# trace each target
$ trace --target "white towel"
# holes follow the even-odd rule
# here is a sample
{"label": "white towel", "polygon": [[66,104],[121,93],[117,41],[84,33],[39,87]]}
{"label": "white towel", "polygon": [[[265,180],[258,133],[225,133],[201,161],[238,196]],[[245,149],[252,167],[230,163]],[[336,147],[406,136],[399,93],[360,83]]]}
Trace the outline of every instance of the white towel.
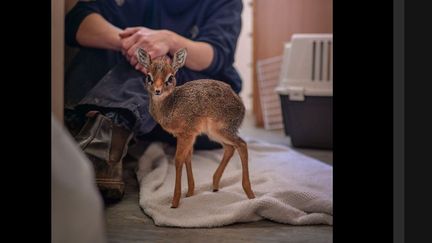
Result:
{"label": "white towel", "polygon": [[195,183],[195,194],[191,197],[186,198],[187,186],[187,176],[183,165],[182,184],[182,195],[178,209],[170,208],[174,190],[175,168],[173,157],[175,148],[167,148],[158,143],[153,143],[140,158],[137,173],[140,189],[140,205],[146,214],[153,218],[156,225],[163,226],[190,227],[213,227],[226,225],[238,222],[247,222],[267,219],[278,222],[295,225],[328,224],[332,226],[333,216],[332,167],[319,161],[296,152],[288,147],[249,140],[248,144],[249,154],[249,166],[251,185],[256,197],[255,199],[248,199],[243,190],[241,181],[242,175],[240,159],[236,151],[226,168],[220,182],[219,192],[212,192],[212,181],[213,175],[223,155],[223,150],[195,151],[192,157],[192,166]]}

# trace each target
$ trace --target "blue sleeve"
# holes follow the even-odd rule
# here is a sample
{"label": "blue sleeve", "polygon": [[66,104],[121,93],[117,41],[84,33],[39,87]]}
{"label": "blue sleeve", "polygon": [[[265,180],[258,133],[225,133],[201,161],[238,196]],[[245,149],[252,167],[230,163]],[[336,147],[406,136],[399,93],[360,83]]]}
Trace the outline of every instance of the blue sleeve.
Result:
{"label": "blue sleeve", "polygon": [[65,19],[65,40],[68,45],[73,46],[80,46],[76,39],[76,34],[80,25],[84,18],[93,13],[97,13],[101,14],[101,12],[97,2],[95,1],[78,1],[76,5],[66,14]]}
{"label": "blue sleeve", "polygon": [[100,14],[107,21],[117,27],[123,29],[127,27],[141,25],[145,14],[145,9],[148,8],[148,1],[138,0],[129,0],[122,5],[119,5],[115,0],[81,0],[67,14],[65,18],[65,37],[67,45],[75,46],[79,46],[79,44],[76,40],[76,34],[81,23],[89,14],[96,13]]}
{"label": "blue sleeve", "polygon": [[243,5],[241,0],[219,0],[217,1],[212,1],[212,6],[209,6],[207,19],[204,25],[200,27],[199,34],[195,40],[208,43],[213,47],[214,53],[213,59],[209,67],[201,72],[211,75],[215,75],[226,68],[233,65],[237,42],[241,29],[241,16]]}

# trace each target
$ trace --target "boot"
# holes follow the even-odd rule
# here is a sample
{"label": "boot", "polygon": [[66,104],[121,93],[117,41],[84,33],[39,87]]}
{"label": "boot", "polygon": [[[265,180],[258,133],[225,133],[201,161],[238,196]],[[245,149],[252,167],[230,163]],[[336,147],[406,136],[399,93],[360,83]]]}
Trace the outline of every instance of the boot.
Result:
{"label": "boot", "polygon": [[80,131],[75,137],[78,143],[81,148],[92,162],[95,170],[96,183],[105,201],[117,201],[123,198],[125,185],[122,176],[122,161],[127,152],[129,142],[133,134],[128,130],[115,124],[108,118],[96,111],[91,111],[87,113],[88,120]]}

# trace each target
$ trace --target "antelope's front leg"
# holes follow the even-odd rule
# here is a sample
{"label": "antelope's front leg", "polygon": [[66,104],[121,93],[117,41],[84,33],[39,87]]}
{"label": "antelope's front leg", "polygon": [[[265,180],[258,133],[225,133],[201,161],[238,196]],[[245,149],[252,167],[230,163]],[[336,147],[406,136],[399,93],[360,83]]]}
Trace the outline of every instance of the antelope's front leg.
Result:
{"label": "antelope's front leg", "polygon": [[[189,154],[191,154],[194,140],[192,136],[177,136],[177,146],[175,158],[176,174],[175,186],[173,199],[172,202],[172,208],[176,208],[178,207],[181,195],[181,180],[183,164],[188,161]],[[189,190],[192,189],[193,191],[193,178],[189,176]],[[191,188],[191,184],[190,179],[192,179],[192,186]],[[188,177],[190,172],[191,174],[191,169],[188,175]],[[190,163],[190,158],[189,161]]]}
{"label": "antelope's front leg", "polygon": [[177,155],[175,159],[176,175],[175,186],[174,193],[173,197],[172,204],[171,208],[177,208],[179,204],[179,202],[181,195],[181,182],[182,168],[184,160],[180,159]]}

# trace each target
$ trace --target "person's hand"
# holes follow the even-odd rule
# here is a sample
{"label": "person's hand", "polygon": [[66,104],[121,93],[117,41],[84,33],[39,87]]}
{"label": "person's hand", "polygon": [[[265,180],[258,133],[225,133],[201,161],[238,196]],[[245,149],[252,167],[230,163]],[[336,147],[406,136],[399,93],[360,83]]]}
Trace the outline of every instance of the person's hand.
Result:
{"label": "person's hand", "polygon": [[126,29],[119,34],[122,40],[122,52],[133,67],[134,67],[138,70],[145,72],[144,68],[139,64],[136,58],[136,51],[138,47],[142,48],[153,58],[154,58],[166,55],[170,50],[170,45],[172,36],[172,32],[165,30],[154,30],[143,27],[132,27]]}

